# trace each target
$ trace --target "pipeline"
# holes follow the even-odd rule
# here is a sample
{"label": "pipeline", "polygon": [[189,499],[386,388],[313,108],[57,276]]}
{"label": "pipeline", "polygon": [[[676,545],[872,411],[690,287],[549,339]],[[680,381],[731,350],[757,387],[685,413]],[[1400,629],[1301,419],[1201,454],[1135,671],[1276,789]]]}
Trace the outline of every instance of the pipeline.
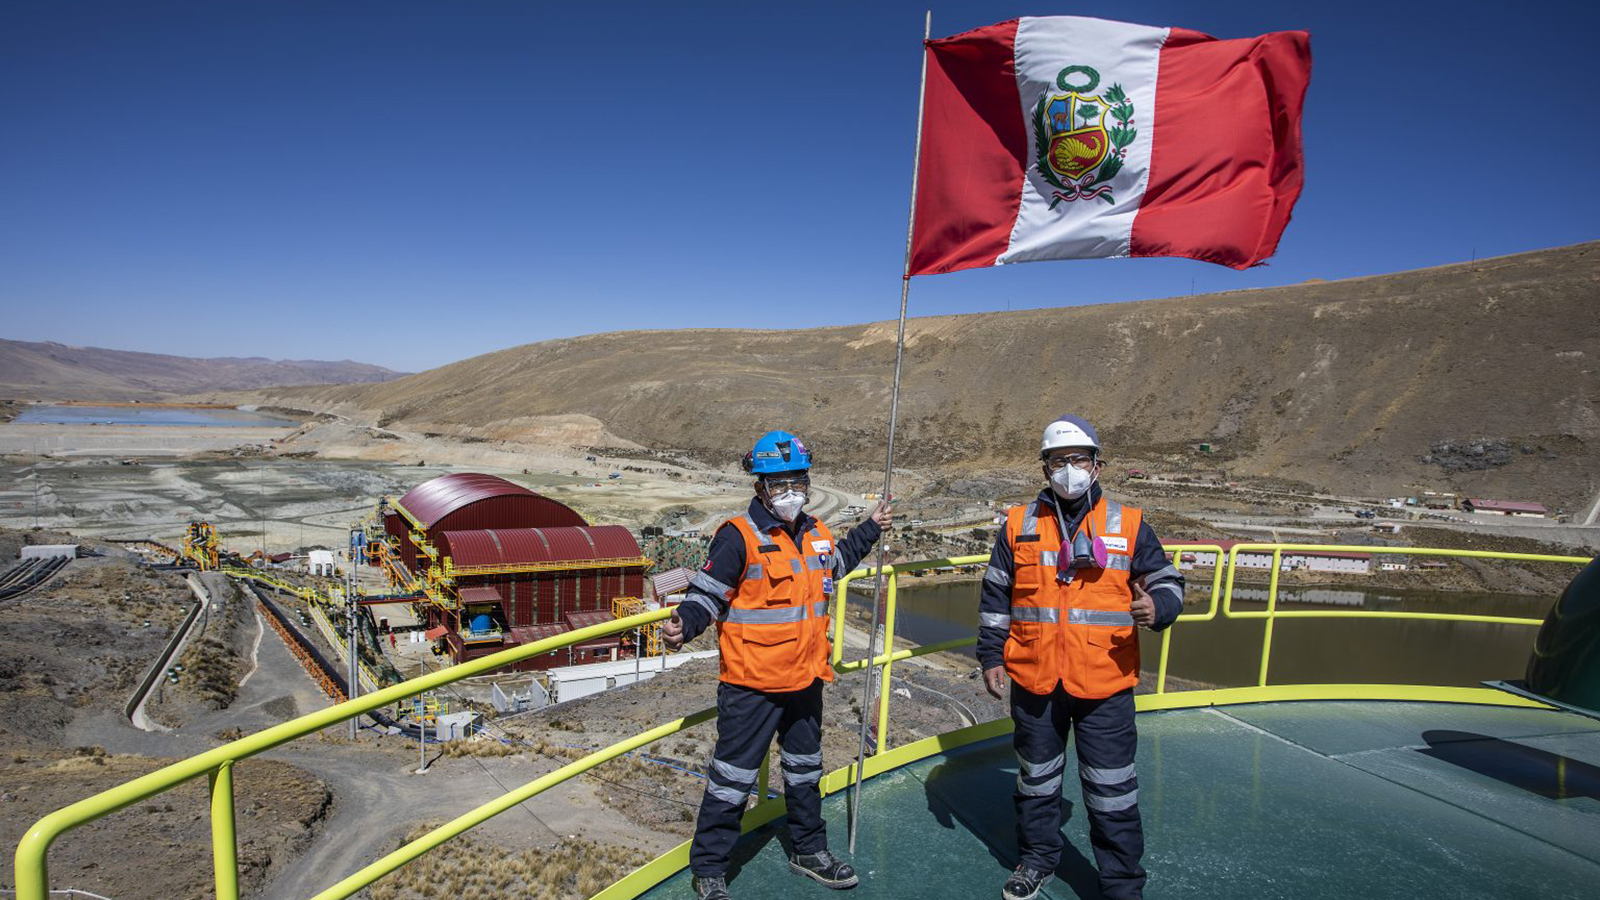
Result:
{"label": "pipeline", "polygon": [[206,601],[197,596],[190,609],[142,680],[138,688],[124,707],[124,715],[131,721],[153,688],[157,680],[167,669],[180,646],[189,634],[196,621],[206,605]]}
{"label": "pipeline", "polygon": [[343,679],[338,679],[332,668],[298,631],[292,628],[278,608],[259,593],[252,584],[249,589],[255,594],[258,608],[266,614],[265,618],[306,672],[318,685],[324,693],[336,703],[344,702],[347,698]]}
{"label": "pipeline", "polygon": [[[338,667],[333,665],[287,618],[271,601],[266,598],[256,584],[247,582],[246,585],[255,596],[259,607],[267,611],[267,619],[308,674],[336,704],[347,699],[347,679]],[[365,714],[376,726],[386,731],[396,732],[414,740],[420,736],[418,726],[397,721],[380,710],[375,710]]]}
{"label": "pipeline", "polygon": [[107,542],[131,547],[135,549],[144,549],[165,554],[176,558],[182,556],[181,552],[169,546],[150,539],[129,539],[107,538]]}
{"label": "pipeline", "polygon": [[70,561],[70,557],[51,557],[25,560],[0,575],[0,600],[8,600],[26,593],[42,584],[57,573]]}

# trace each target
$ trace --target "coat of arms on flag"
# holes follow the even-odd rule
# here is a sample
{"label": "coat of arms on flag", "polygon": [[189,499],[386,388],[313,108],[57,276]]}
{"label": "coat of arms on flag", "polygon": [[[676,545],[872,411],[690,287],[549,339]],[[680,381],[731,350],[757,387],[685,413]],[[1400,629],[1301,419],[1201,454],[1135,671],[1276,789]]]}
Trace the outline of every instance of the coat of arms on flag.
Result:
{"label": "coat of arms on flag", "polygon": [[[1090,66],[1075,65],[1066,67],[1058,74],[1055,86],[1066,93],[1042,92],[1034,112],[1035,150],[1039,173],[1055,189],[1050,209],[1064,201],[1099,199],[1107,203],[1115,203],[1110,181],[1124,165],[1126,149],[1137,133],[1133,123],[1135,109],[1120,85],[1114,84],[1100,96],[1092,95],[1100,83],[1100,73]],[[1108,129],[1106,123],[1108,115],[1114,122]]]}

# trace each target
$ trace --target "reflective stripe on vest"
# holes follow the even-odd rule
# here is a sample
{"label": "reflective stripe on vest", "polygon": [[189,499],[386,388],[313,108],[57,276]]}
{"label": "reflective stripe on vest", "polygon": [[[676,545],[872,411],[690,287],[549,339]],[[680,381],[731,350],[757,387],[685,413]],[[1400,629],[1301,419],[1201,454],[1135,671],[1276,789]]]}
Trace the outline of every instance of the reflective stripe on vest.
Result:
{"label": "reflective stripe on vest", "polygon": [[1037,524],[1038,520],[1039,502],[1036,500],[1028,504],[1025,514],[1020,534],[1026,536],[1034,536],[1038,534]]}
{"label": "reflective stripe on vest", "polygon": [[1134,622],[1130,612],[1075,608],[1068,608],[1068,623],[1095,626],[1133,626]]}
{"label": "reflective stripe on vest", "polygon": [[1011,610],[1011,621],[1036,622],[1042,622],[1055,623],[1059,621],[1059,610],[1051,607],[1023,607],[1013,606]]}

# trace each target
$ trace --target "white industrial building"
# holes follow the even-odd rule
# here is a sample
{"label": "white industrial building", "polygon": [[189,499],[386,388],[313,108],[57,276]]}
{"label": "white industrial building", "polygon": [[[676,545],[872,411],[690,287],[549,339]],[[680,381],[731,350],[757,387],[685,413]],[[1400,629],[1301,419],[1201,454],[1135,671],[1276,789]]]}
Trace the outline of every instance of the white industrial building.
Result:
{"label": "white industrial building", "polygon": [[58,545],[30,545],[22,547],[19,554],[19,558],[25,560],[30,559],[67,558],[77,558],[79,549],[77,544],[60,544]]}
{"label": "white industrial building", "polygon": [[334,552],[330,550],[311,550],[307,557],[307,572],[312,575],[318,575],[331,577],[335,575],[336,565]]}
{"label": "white industrial building", "polygon": [[[1371,570],[1372,554],[1353,552],[1332,552],[1285,550],[1281,555],[1280,570],[1285,571],[1302,571],[1343,574],[1368,574]],[[1217,553],[1213,550],[1183,550],[1184,543],[1166,543],[1168,549],[1179,549],[1179,569],[1217,566]],[[1250,550],[1238,553],[1239,568],[1266,570],[1272,568],[1272,551]],[[1226,553],[1240,541],[1213,542]]]}

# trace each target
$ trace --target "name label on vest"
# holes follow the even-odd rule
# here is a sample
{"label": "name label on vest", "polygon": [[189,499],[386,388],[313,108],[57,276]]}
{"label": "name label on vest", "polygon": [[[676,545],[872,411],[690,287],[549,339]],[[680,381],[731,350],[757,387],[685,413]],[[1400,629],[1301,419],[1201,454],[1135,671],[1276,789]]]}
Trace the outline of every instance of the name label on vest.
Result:
{"label": "name label on vest", "polygon": [[763,544],[758,546],[758,551],[764,553],[776,552],[780,550],[779,546],[775,544]]}
{"label": "name label on vest", "polygon": [[1102,537],[1103,542],[1108,550],[1113,550],[1125,552],[1128,550],[1128,540],[1124,537]]}
{"label": "name label on vest", "polygon": [[1041,536],[1037,534],[1033,534],[1031,535],[1019,535],[1016,539],[1016,543],[1030,543],[1039,542]]}

